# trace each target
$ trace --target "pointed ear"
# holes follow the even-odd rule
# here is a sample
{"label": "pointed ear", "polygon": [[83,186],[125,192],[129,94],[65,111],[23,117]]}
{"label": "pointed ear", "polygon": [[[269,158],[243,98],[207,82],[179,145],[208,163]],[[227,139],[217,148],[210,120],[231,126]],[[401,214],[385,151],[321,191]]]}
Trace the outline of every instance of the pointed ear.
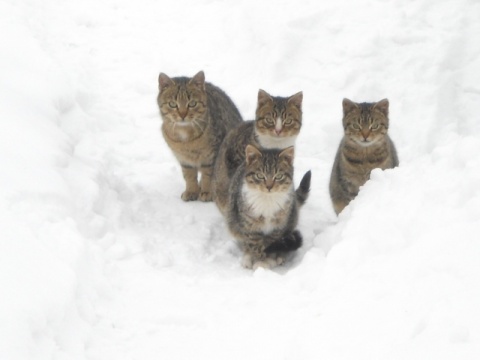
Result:
{"label": "pointed ear", "polygon": [[377,109],[383,113],[384,115],[388,117],[389,109],[389,103],[388,99],[383,99],[381,100],[375,104],[373,108],[376,109]]}
{"label": "pointed ear", "polygon": [[269,102],[273,102],[273,100],[271,96],[265,91],[261,89],[259,89],[258,93],[258,97],[257,108],[259,108]]}
{"label": "pointed ear", "polygon": [[294,148],[292,145],[284,150],[279,154],[279,158],[285,160],[291,165],[293,164],[294,156]]}
{"label": "pointed ear", "polygon": [[249,165],[254,162],[254,161],[259,159],[262,155],[261,153],[255,146],[251,145],[247,145],[245,151],[245,156],[246,154],[245,160],[246,158],[246,164]]}
{"label": "pointed ear", "polygon": [[203,71],[199,71],[190,81],[189,83],[195,85],[200,88],[203,89],[205,89],[205,76]]}
{"label": "pointed ear", "polygon": [[293,95],[288,99],[287,103],[295,105],[297,108],[301,109],[303,97],[303,92],[301,91]]}
{"label": "pointed ear", "polygon": [[358,105],[354,102],[346,98],[344,98],[342,102],[343,110],[344,115],[345,115],[355,109],[358,109]]}
{"label": "pointed ear", "polygon": [[159,90],[162,90],[169,87],[170,86],[175,84],[173,80],[165,74],[164,73],[160,73],[158,80],[159,84]]}

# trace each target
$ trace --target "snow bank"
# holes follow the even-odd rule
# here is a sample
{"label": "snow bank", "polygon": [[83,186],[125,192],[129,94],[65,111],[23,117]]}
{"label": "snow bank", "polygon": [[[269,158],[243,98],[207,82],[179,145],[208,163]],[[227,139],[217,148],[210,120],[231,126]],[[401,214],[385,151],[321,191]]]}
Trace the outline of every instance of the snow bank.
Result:
{"label": "snow bank", "polygon": [[[372,1],[323,3],[318,1],[286,2],[153,1],[41,1],[6,1],[0,2],[1,81],[0,124],[0,359],[280,359],[478,359],[480,355],[479,225],[480,219],[480,125],[476,109],[479,99],[480,40],[479,4],[473,0]],[[214,204],[184,203],[179,199],[183,186],[180,168],[161,137],[158,110],[155,102],[158,72],[191,76],[203,68],[208,80],[223,88],[235,100],[246,120],[253,117],[258,89],[285,96],[304,91],[304,124],[296,153],[296,181],[309,169],[313,172],[311,197],[302,211],[300,225],[306,243],[286,266],[270,271],[247,271],[240,266],[241,255]],[[399,152],[401,167],[386,171],[374,171],[371,180],[337,219],[328,198],[328,178],[341,135],[341,101],[344,96],[356,101],[390,100],[391,134]]]}

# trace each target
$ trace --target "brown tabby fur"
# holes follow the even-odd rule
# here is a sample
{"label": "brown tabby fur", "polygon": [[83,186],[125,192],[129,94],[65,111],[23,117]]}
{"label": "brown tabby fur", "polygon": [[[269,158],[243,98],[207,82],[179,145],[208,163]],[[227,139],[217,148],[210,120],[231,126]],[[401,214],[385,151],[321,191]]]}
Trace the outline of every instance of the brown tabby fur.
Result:
{"label": "brown tabby fur", "polygon": [[308,197],[310,186],[311,173],[307,172],[304,176],[297,191],[293,185],[293,166],[294,148],[290,147],[284,150],[260,150],[251,145],[247,145],[245,151],[245,161],[237,168],[230,184],[225,216],[229,229],[236,239],[244,252],[243,265],[248,268],[277,266],[283,262],[286,254],[299,248],[302,244],[302,237],[299,231],[295,230],[298,220],[300,206],[304,204]]}
{"label": "brown tabby fur", "polygon": [[230,131],[221,145],[215,165],[214,175],[214,199],[220,211],[224,213],[228,195],[230,182],[235,171],[245,161],[245,147],[249,144],[261,149],[285,149],[294,145],[302,124],[302,102],[303,96],[302,91],[290,97],[273,97],[263,90],[259,90],[255,121],[245,121],[239,126]]}
{"label": "brown tabby fur", "polygon": [[394,144],[387,133],[389,125],[388,111],[389,103],[386,98],[376,103],[356,103],[344,98],[343,103],[343,119],[344,135],[337,152],[330,179],[330,194],[335,212],[339,214],[357,195],[361,186],[369,180],[371,171],[376,168],[387,169],[398,166],[399,162]]}
{"label": "brown tabby fur", "polygon": [[[159,93],[157,100],[163,122],[161,129],[165,140],[180,163],[186,184],[186,188],[180,197],[185,201],[199,200],[204,201],[211,201],[211,178],[215,159],[222,141],[228,131],[241,123],[242,119],[240,114],[233,102],[221,89],[205,81],[204,73],[201,71],[192,78],[181,77],[171,78],[161,72],[159,79]],[[198,171],[201,175],[200,185],[198,181]]]}

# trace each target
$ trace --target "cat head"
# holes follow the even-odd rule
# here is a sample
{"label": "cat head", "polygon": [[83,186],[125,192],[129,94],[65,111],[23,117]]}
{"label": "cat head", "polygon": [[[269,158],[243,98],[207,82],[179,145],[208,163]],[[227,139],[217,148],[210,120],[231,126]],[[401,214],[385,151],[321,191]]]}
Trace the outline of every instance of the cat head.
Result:
{"label": "cat head", "polygon": [[205,88],[205,76],[203,71],[199,71],[193,78],[181,77],[171,78],[161,72],[158,79],[159,85],[159,94],[157,100],[163,120],[172,122],[180,126],[188,126],[192,125],[201,126],[204,121],[207,110],[207,96]]}
{"label": "cat head", "polygon": [[350,139],[363,146],[369,146],[384,138],[387,133],[389,125],[388,113],[389,107],[389,102],[387,98],[375,103],[356,103],[348,99],[344,99],[342,104],[343,106],[343,124],[345,135]]}
{"label": "cat head", "polygon": [[[258,99],[256,113],[255,129],[257,136],[261,137],[260,142],[263,147],[272,148],[276,146],[269,146],[264,142],[279,140],[277,141],[287,140],[292,137],[294,141],[299,132],[302,125],[302,107],[303,93],[299,92],[289,97],[273,97],[263,90],[260,89],[258,93]],[[294,145],[291,141],[288,146]]]}
{"label": "cat head", "polygon": [[287,192],[293,185],[293,170],[294,148],[292,147],[282,150],[260,150],[252,145],[247,145],[245,151],[245,163],[246,169],[245,176],[247,187],[268,193],[281,192]]}

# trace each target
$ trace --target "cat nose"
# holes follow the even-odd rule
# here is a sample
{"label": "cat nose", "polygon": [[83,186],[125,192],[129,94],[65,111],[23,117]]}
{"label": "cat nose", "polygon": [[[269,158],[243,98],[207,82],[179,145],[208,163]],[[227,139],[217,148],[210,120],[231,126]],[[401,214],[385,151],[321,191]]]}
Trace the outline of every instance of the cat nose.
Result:
{"label": "cat nose", "polygon": [[362,135],[364,138],[364,140],[367,140],[368,136],[370,135],[370,131],[362,131]]}
{"label": "cat nose", "polygon": [[279,135],[282,131],[282,129],[275,129],[276,136],[277,135]]}
{"label": "cat nose", "polygon": [[272,181],[266,180],[266,187],[269,192],[272,188],[273,188],[274,182]]}
{"label": "cat nose", "polygon": [[182,119],[183,120],[184,120],[188,112],[188,110],[187,109],[181,110],[179,108],[178,112],[180,116]]}

